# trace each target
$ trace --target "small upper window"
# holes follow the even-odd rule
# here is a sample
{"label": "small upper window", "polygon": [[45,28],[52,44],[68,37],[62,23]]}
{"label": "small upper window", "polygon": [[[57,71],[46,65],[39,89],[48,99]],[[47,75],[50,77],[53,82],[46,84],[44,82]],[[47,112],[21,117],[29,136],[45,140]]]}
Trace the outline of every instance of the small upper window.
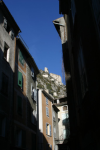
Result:
{"label": "small upper window", "polygon": [[64,106],[62,106],[62,111],[68,111],[68,106],[66,105]]}
{"label": "small upper window", "polygon": [[11,29],[8,23],[6,18],[4,17],[3,25],[7,32],[9,33]]}
{"label": "small upper window", "polygon": [[33,78],[35,74],[34,73],[34,69],[35,68],[31,67],[31,75]]}
{"label": "small upper window", "polygon": [[67,106],[63,106],[63,111],[66,111],[68,109]]}

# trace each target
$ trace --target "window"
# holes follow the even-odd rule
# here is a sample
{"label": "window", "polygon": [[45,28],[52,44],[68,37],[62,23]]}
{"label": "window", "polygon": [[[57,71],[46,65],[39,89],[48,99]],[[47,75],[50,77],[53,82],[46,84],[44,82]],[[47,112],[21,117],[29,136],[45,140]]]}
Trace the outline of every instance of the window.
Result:
{"label": "window", "polygon": [[47,123],[46,124],[46,134],[50,136],[51,136],[51,125]]}
{"label": "window", "polygon": [[2,116],[0,116],[0,136],[5,137],[6,129],[6,117]]}
{"label": "window", "polygon": [[3,72],[2,75],[2,93],[6,95],[8,95],[8,76],[6,76]]}
{"label": "window", "polygon": [[32,124],[36,124],[36,111],[34,109],[31,114],[31,120]]}
{"label": "window", "polygon": [[16,146],[24,148],[26,147],[25,142],[26,144],[26,135],[25,131],[18,128],[17,127],[16,134]]}
{"label": "window", "polygon": [[46,103],[48,106],[48,98],[46,96]]}
{"label": "window", "polygon": [[22,53],[19,49],[19,62],[22,63],[20,64],[24,66],[24,58]]}
{"label": "window", "polygon": [[82,98],[83,98],[88,88],[87,81],[86,73],[84,61],[83,57],[82,48],[81,46],[80,46],[78,58],[78,64],[79,70],[80,80],[81,86]]}
{"label": "window", "polygon": [[35,89],[34,88],[32,84],[31,85],[31,96],[34,101],[37,101],[37,90]]}
{"label": "window", "polygon": [[9,62],[9,47],[6,43],[5,41],[4,46],[4,56],[5,60]]}
{"label": "window", "polygon": [[22,98],[19,96],[17,96],[17,113],[22,116]]}
{"label": "window", "polygon": [[31,76],[34,77],[34,68],[32,66],[31,71]]}
{"label": "window", "polygon": [[18,85],[22,90],[22,74],[19,70],[18,73]]}
{"label": "window", "polygon": [[62,111],[67,111],[68,110],[68,106],[66,105],[64,106],[62,106]]}
{"label": "window", "polygon": [[66,139],[66,130],[64,128],[63,133],[63,139]]}
{"label": "window", "polygon": [[54,126],[54,138],[56,138],[56,128]]}
{"label": "window", "polygon": [[68,113],[64,113],[66,114],[62,114],[62,124],[65,125],[66,125],[68,117],[69,117]]}
{"label": "window", "polygon": [[5,17],[4,16],[3,26],[6,30],[7,28],[7,21]]}
{"label": "window", "polygon": [[46,109],[46,114],[49,118],[49,111],[47,106]]}

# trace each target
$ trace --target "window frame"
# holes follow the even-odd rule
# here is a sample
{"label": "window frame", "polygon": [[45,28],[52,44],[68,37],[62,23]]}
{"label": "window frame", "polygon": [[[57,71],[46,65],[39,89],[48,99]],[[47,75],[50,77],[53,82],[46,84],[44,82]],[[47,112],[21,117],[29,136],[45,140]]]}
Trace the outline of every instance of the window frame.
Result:
{"label": "window frame", "polygon": [[[68,111],[68,105],[64,105],[62,107],[62,112],[64,112]],[[67,106],[67,110],[63,110],[63,107],[66,106]]]}
{"label": "window frame", "polygon": [[46,105],[48,105],[48,98],[46,96]]}
{"label": "window frame", "polygon": [[52,128],[50,124],[48,123],[46,123],[46,135],[50,137],[52,136]]}
{"label": "window frame", "polygon": [[[49,109],[46,105],[46,116],[49,117]],[[48,111],[47,112],[47,110],[48,110]]]}

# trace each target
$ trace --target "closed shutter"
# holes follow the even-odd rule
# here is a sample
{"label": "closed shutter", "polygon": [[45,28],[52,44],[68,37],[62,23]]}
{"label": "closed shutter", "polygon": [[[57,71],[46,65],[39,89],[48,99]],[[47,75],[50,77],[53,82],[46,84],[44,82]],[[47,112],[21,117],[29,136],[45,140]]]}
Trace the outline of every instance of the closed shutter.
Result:
{"label": "closed shutter", "polygon": [[22,73],[18,71],[18,84],[22,89]]}
{"label": "closed shutter", "polygon": [[19,49],[19,61],[23,66],[24,64],[24,59],[21,51]]}
{"label": "closed shutter", "polygon": [[50,128],[49,132],[50,130],[50,137],[51,135],[51,125],[49,125]]}
{"label": "closed shutter", "polygon": [[38,90],[34,89],[34,100],[37,101],[37,91]]}
{"label": "closed shutter", "polygon": [[48,134],[47,129],[47,122],[46,125],[46,134]]}

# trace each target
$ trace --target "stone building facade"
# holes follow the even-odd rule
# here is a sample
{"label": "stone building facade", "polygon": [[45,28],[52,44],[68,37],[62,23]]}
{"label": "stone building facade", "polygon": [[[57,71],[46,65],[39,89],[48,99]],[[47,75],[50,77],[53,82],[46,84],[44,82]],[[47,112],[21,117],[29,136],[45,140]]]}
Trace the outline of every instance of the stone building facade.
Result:
{"label": "stone building facade", "polygon": [[14,73],[15,53],[16,37],[20,31],[20,30],[17,24],[7,8],[3,1],[0,1],[0,144],[2,149],[10,149],[10,145],[12,144],[11,133],[12,128],[13,124],[12,122],[13,114],[13,83],[14,77],[13,79]]}

